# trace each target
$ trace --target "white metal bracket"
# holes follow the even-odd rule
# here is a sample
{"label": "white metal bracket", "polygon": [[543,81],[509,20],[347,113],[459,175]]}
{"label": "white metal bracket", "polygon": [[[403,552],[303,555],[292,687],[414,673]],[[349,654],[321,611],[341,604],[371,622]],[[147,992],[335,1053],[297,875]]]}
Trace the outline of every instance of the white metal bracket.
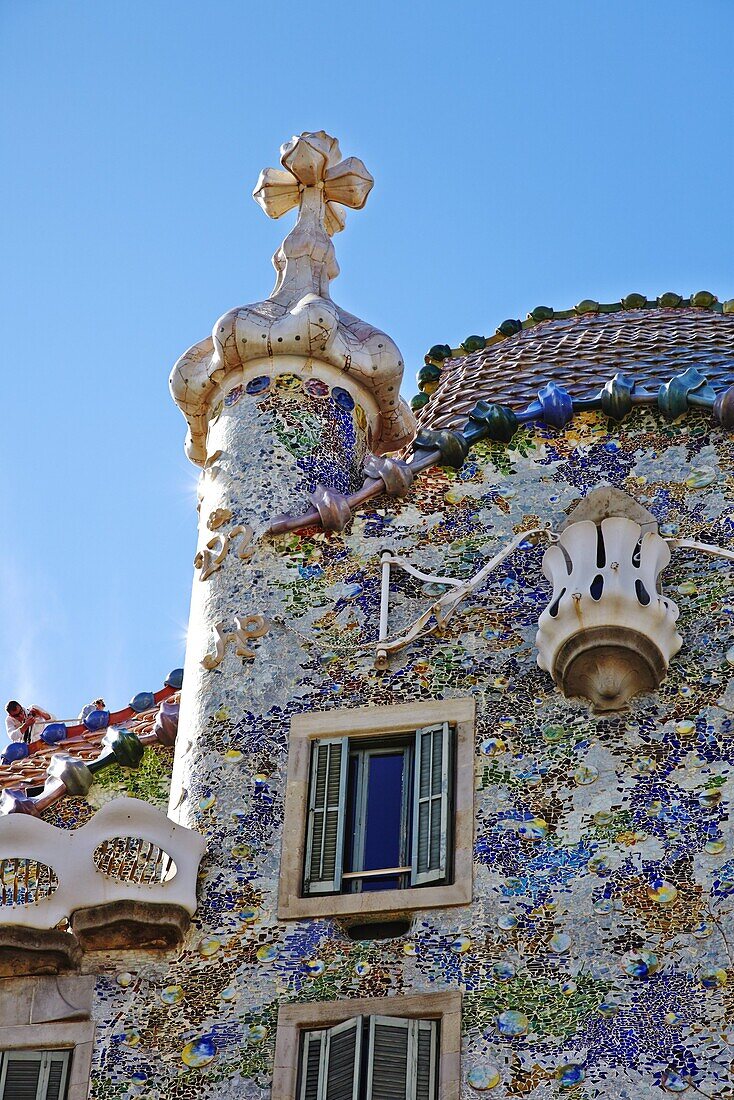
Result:
{"label": "white metal bracket", "polygon": [[[500,551],[495,555],[468,581],[442,576],[427,574],[417,569],[404,559],[385,551],[382,555],[382,578],[379,628],[375,666],[379,671],[387,668],[389,654],[403,648],[413,640],[442,628],[465,598],[479,587],[490,573],[517,549],[521,543],[535,535],[544,534],[551,538],[556,537],[546,528],[533,528],[519,533]],[[450,586],[450,590],[441,595],[412,625],[403,636],[393,639],[389,638],[389,596],[392,565],[396,565],[411,575],[423,581]]]}

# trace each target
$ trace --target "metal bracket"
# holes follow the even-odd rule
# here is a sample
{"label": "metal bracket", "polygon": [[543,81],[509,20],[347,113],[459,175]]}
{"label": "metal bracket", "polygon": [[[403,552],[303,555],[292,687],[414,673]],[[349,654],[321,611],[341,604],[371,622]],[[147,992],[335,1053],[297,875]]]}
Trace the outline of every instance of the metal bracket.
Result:
{"label": "metal bracket", "polygon": [[389,597],[391,573],[391,566],[396,566],[418,579],[426,582],[443,584],[456,587],[464,582],[455,578],[427,574],[417,569],[404,559],[385,550],[381,557],[382,572],[378,645],[375,661],[375,666],[379,671],[388,668],[388,650],[384,647],[380,647],[379,643],[387,640],[389,635],[388,625],[389,613]]}

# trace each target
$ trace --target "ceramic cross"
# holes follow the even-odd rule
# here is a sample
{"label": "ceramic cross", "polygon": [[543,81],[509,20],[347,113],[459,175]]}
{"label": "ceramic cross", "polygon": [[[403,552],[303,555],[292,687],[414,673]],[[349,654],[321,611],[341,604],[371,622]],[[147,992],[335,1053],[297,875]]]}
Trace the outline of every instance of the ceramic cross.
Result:
{"label": "ceramic cross", "polygon": [[272,259],[278,275],[271,299],[290,304],[309,291],[327,298],[329,282],[338,275],[339,269],[330,237],[345,227],[344,206],[361,210],[375,181],[360,159],[352,157],[342,160],[337,140],[323,131],[295,136],[281,147],[281,169],[266,168],[260,174],[253,196],[269,217],[276,219],[298,206],[298,221]]}
{"label": "ceramic cross", "polygon": [[322,131],[302,134],[281,145],[280,158],[284,170],[267,168],[261,172],[253,196],[270,217],[276,219],[300,204],[299,219],[306,208],[315,205],[319,212],[321,222],[330,236],[344,228],[345,216],[340,206],[362,209],[375,181],[360,159],[352,157],[342,160],[337,140]]}

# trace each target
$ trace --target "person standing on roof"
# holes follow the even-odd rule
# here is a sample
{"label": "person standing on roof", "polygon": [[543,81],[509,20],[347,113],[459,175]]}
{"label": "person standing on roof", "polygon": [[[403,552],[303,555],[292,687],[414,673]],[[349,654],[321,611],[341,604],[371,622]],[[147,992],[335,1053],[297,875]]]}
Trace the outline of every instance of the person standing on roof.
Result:
{"label": "person standing on roof", "polygon": [[104,699],[100,697],[84,706],[78,717],[79,722],[84,723],[90,714],[95,711],[106,711],[106,704]]}
{"label": "person standing on roof", "polygon": [[17,700],[11,700],[6,705],[6,731],[11,742],[27,742],[38,739],[45,726],[53,717],[42,708],[34,705],[26,709]]}

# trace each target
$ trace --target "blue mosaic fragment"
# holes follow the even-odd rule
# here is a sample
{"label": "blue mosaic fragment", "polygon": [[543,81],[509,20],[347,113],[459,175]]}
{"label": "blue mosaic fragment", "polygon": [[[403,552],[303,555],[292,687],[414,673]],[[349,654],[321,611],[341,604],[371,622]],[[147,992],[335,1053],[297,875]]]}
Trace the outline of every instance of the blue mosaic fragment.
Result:
{"label": "blue mosaic fragment", "polygon": [[259,376],[250,380],[245,387],[246,392],[250,395],[256,395],[264,392],[268,390],[272,381],[269,376]]}
{"label": "blue mosaic fragment", "polygon": [[84,718],[83,723],[87,730],[91,732],[97,732],[105,728],[109,725],[110,717],[110,712],[106,710],[93,710]]}
{"label": "blue mosaic fragment", "polygon": [[29,756],[29,745],[23,741],[11,743],[5,750],[1,759],[3,764],[8,764],[16,762]]}
{"label": "blue mosaic fragment", "polygon": [[48,744],[56,744],[65,739],[67,735],[67,726],[63,723],[55,722],[46,725],[41,735],[41,740]]}
{"label": "blue mosaic fragment", "polygon": [[176,690],[182,689],[184,672],[183,668],[178,668],[171,671],[164,681],[165,685]]}
{"label": "blue mosaic fragment", "polygon": [[332,398],[338,407],[345,411],[351,411],[354,407],[355,403],[351,394],[346,389],[336,386],[331,390]]}
{"label": "blue mosaic fragment", "polygon": [[154,693],[149,691],[138,693],[132,698],[129,705],[134,712],[141,713],[151,708],[155,705],[155,698]]}

